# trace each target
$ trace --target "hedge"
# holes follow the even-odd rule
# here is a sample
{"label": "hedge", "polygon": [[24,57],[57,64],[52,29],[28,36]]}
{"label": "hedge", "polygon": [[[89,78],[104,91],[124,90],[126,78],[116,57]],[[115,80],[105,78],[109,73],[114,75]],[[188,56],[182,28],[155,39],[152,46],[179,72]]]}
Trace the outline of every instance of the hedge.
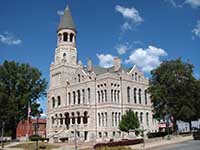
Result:
{"label": "hedge", "polygon": [[138,144],[143,143],[143,139],[135,139],[131,140],[124,140],[112,142],[104,143],[99,143],[95,145],[94,144],[94,148],[95,150],[102,147],[110,147],[121,146],[125,146]]}

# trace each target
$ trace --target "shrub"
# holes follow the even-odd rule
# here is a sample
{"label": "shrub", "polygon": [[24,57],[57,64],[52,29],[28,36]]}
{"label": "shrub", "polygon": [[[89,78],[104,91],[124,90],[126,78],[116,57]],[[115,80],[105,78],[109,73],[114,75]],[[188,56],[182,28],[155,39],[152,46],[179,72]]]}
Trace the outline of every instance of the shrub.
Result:
{"label": "shrub", "polygon": [[95,145],[94,144],[94,149],[99,150],[99,148],[105,147],[109,147],[124,146],[133,145],[141,143],[143,143],[143,139],[134,139],[132,140],[125,140],[112,142],[104,143],[99,143]]}
{"label": "shrub", "polygon": [[39,141],[41,138],[41,136],[37,135],[31,135],[33,136],[29,136],[29,140],[32,141]]}

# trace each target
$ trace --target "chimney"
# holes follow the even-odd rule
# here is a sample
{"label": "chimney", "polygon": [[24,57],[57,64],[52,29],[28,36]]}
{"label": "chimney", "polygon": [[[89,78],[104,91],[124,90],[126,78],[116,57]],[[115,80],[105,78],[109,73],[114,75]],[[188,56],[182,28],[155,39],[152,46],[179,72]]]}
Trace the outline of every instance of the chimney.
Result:
{"label": "chimney", "polygon": [[119,70],[121,67],[121,61],[119,57],[115,57],[114,60],[114,71],[119,71]]}
{"label": "chimney", "polygon": [[90,58],[88,58],[87,61],[87,68],[88,72],[91,72],[93,68],[92,62]]}

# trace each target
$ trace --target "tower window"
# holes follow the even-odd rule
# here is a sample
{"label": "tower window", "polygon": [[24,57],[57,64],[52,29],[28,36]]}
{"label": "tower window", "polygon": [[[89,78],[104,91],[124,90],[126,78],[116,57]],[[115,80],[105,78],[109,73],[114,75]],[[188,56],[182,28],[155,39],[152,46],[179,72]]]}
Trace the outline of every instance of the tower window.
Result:
{"label": "tower window", "polygon": [[63,53],[63,57],[66,57],[66,53]]}
{"label": "tower window", "polygon": [[70,42],[73,42],[73,36],[74,36],[71,32],[70,37]]}
{"label": "tower window", "polygon": [[58,34],[58,41],[61,42],[62,40],[62,35],[60,34]]}
{"label": "tower window", "polygon": [[68,33],[64,32],[66,33],[63,33],[63,41],[68,41]]}

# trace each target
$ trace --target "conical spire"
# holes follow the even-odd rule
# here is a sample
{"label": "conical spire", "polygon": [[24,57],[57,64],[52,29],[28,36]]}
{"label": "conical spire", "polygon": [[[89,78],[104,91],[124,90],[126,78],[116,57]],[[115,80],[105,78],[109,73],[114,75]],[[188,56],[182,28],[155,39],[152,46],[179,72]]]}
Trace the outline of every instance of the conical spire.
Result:
{"label": "conical spire", "polygon": [[75,31],[76,31],[76,30],[71,14],[71,12],[68,5],[67,5],[64,11],[64,15],[62,17],[60,21],[60,23],[57,30],[58,31],[62,29],[71,29]]}

